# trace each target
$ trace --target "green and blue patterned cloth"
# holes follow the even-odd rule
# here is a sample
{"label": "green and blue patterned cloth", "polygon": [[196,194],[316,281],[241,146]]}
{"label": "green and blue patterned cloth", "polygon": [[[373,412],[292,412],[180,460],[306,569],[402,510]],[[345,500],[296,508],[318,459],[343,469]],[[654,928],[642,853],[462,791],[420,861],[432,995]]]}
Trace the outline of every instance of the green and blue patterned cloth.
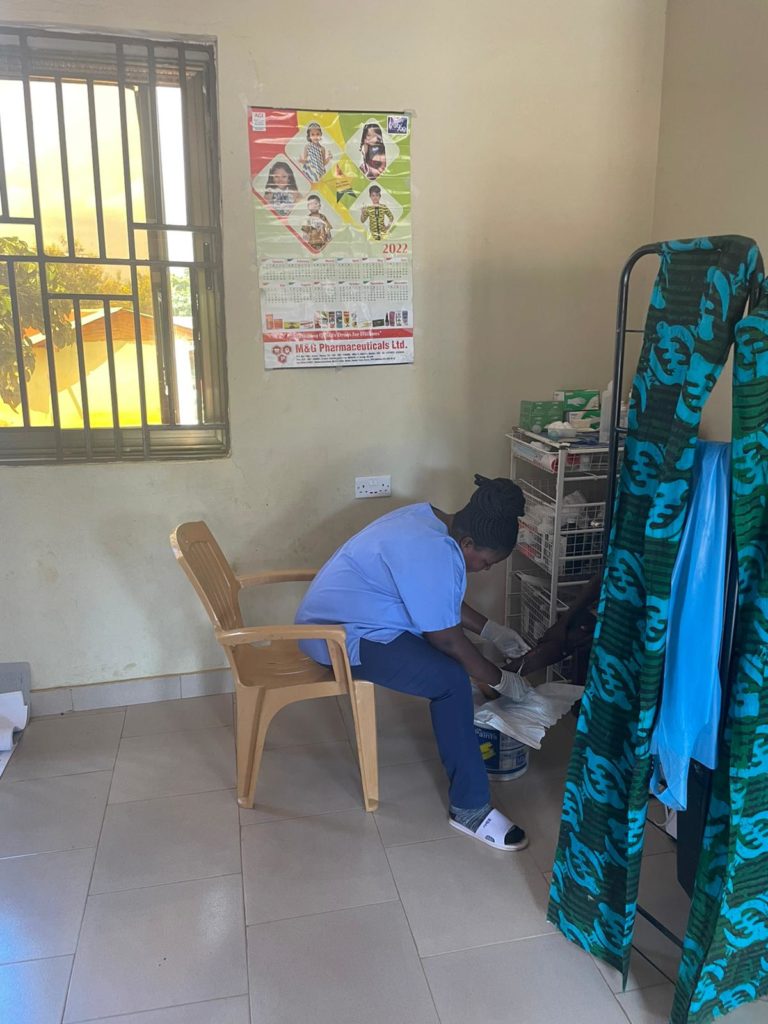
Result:
{"label": "green and blue patterned cloth", "polygon": [[[631,397],[629,426],[586,688],[566,785],[561,828],[550,897],[549,919],[568,937],[627,976],[635,918],[651,767],[650,741],[659,702],[663,671],[672,573],[687,512],[691,476],[702,409],[733,346],[735,355],[732,472],[732,512],[737,545],[740,587],[735,654],[737,665],[672,1015],[673,1024],[702,1024],[768,992],[768,688],[765,684],[768,623],[768,297],[759,250],[750,238],[723,236],[664,243]],[[741,319],[749,295],[764,290],[748,318]]]}

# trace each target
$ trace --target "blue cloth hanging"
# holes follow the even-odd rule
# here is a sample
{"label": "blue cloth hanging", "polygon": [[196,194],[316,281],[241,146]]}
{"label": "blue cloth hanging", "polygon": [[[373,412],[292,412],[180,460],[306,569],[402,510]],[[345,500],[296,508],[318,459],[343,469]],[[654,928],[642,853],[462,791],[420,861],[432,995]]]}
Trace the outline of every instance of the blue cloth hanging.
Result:
{"label": "blue cloth hanging", "polygon": [[719,663],[723,630],[727,552],[729,537],[730,471],[730,444],[698,441],[691,487],[691,502],[672,576],[666,655],[660,713],[651,740],[651,752],[654,757],[651,790],[665,805],[678,812],[686,809],[689,764],[692,758],[709,768],[716,767],[721,698]]}

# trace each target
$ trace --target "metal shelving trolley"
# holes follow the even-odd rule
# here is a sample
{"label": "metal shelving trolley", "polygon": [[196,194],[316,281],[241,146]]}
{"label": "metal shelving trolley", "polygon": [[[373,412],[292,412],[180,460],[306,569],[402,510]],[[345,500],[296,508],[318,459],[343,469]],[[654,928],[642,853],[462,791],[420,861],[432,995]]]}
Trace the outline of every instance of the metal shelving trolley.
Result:
{"label": "metal shelving trolley", "polygon": [[[555,440],[516,427],[507,435],[511,446],[510,476],[519,484],[525,494],[526,512],[520,523],[518,544],[507,565],[507,623],[518,630],[529,644],[534,645],[575,595],[578,587],[600,570],[603,557],[603,536],[609,473],[609,446],[581,435],[573,440]],[[548,670],[548,679],[568,679],[570,666],[567,660]]]}

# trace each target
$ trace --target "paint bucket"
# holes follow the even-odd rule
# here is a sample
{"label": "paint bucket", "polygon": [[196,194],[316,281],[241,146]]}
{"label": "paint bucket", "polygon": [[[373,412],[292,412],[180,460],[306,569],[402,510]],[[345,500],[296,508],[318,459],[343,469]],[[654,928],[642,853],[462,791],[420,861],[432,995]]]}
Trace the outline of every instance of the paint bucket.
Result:
{"label": "paint bucket", "polygon": [[523,776],[528,768],[528,747],[516,740],[494,729],[476,725],[475,731],[489,778],[504,781],[512,780]]}

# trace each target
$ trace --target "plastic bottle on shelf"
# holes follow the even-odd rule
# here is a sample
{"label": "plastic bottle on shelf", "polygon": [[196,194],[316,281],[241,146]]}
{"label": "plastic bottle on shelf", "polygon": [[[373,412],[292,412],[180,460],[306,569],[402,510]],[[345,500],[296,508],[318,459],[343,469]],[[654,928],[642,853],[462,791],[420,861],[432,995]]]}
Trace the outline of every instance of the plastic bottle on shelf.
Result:
{"label": "plastic bottle on shelf", "polygon": [[620,408],[620,426],[626,430],[628,425],[628,415],[629,403],[622,400]]}
{"label": "plastic bottle on shelf", "polygon": [[599,438],[600,444],[608,444],[610,439],[611,420],[611,416],[613,397],[613,382],[611,379],[601,396]]}

